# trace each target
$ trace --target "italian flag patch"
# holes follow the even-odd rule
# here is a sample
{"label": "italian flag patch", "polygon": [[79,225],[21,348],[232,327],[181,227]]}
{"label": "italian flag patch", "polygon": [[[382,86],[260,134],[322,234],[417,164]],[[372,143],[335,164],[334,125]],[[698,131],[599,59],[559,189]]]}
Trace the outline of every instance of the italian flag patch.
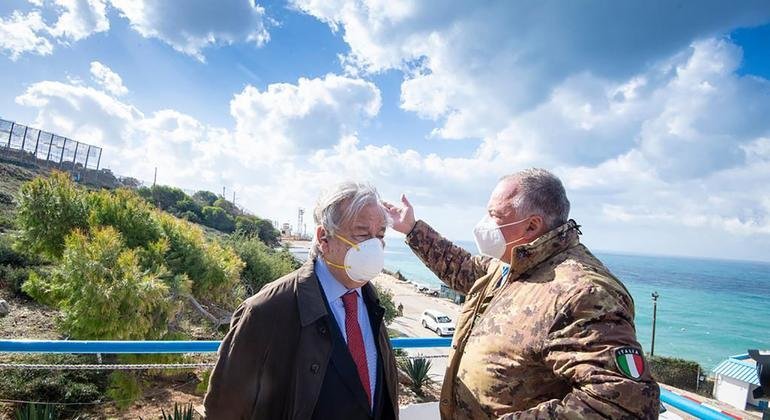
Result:
{"label": "italian flag patch", "polygon": [[639,380],[643,374],[645,369],[645,363],[641,352],[639,349],[631,347],[621,347],[614,350],[616,364],[620,372],[631,379]]}

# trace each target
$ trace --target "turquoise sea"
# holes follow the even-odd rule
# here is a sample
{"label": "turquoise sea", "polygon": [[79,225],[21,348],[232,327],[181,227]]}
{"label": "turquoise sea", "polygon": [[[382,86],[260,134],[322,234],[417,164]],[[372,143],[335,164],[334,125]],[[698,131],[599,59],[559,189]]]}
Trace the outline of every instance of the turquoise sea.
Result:
{"label": "turquoise sea", "polygon": [[[653,307],[650,293],[658,291],[655,354],[678,357],[699,362],[706,369],[711,369],[723,359],[731,355],[745,353],[748,348],[770,349],[770,263],[653,256],[629,255],[601,252],[594,252],[604,263],[627,287],[635,300],[637,336],[645,351],[650,352]],[[428,270],[402,241],[396,238],[388,238],[386,249],[386,268],[393,271],[399,270],[411,281],[435,288],[440,287],[441,281]],[[471,242],[457,243],[475,253],[475,245]]]}

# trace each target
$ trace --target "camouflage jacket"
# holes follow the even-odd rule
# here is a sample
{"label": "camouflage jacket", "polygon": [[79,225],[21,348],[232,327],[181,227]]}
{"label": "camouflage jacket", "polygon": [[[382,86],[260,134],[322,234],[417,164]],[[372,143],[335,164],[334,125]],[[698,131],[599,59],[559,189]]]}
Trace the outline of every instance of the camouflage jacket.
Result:
{"label": "camouflage jacket", "polygon": [[444,238],[423,221],[418,221],[406,238],[407,243],[422,261],[448,286],[467,295],[457,323],[442,390],[440,407],[442,419],[469,418],[541,419],[564,418],[610,418],[615,419],[658,418],[659,388],[651,377],[635,334],[633,300],[621,282],[578,241],[578,225],[571,220],[532,242],[515,248],[510,265],[489,257],[475,256]]}

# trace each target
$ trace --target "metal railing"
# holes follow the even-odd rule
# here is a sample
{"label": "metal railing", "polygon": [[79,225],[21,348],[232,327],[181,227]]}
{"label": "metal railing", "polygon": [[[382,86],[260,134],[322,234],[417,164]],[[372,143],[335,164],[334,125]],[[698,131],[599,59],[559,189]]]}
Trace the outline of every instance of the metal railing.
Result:
{"label": "metal railing", "polygon": [[[130,354],[213,353],[219,348],[220,341],[75,341],[47,340],[0,340],[0,353],[61,353],[84,354]],[[731,417],[662,388],[661,389],[660,401],[670,406],[701,419],[712,420],[731,420]],[[451,346],[451,338],[391,338],[392,348],[401,349],[430,348],[445,348]]]}

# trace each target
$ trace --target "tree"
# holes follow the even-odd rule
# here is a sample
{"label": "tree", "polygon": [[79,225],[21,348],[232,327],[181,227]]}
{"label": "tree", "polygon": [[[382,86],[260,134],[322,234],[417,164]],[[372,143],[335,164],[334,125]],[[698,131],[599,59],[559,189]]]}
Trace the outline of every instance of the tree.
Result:
{"label": "tree", "polygon": [[240,274],[244,264],[232,248],[223,246],[215,241],[207,241],[201,229],[197,226],[167,214],[159,214],[159,220],[168,242],[168,250],[165,254],[165,264],[172,273],[185,275],[192,283],[192,290],[194,295],[214,302],[223,304],[228,307],[236,305],[243,296],[243,289],[240,285]]}
{"label": "tree", "polygon": [[236,234],[230,239],[229,243],[241,259],[245,264],[241,277],[251,293],[256,293],[266,284],[275,280],[293,271],[299,267],[299,263],[294,258],[287,250],[276,251],[267,246],[256,237],[242,234]]}
{"label": "tree", "polygon": [[163,210],[168,210],[174,207],[177,202],[181,201],[188,196],[180,189],[173,187],[161,185],[155,185],[149,188],[144,188],[140,189],[140,195]]}
{"label": "tree", "polygon": [[156,216],[156,210],[144,200],[131,190],[119,189],[113,192],[104,190],[90,195],[91,208],[89,223],[92,228],[106,226],[112,226],[119,232],[128,248],[142,247],[161,238],[163,233]]}
{"label": "tree", "polygon": [[385,289],[373,283],[371,284],[373,285],[379,300],[379,304],[383,307],[385,311],[384,316],[384,320],[386,324],[390,324],[398,315],[398,311],[395,305],[393,298],[393,293],[389,289]]}
{"label": "tree", "polygon": [[33,272],[22,288],[25,292],[37,300],[59,308],[62,314],[60,322],[62,329],[74,339],[103,339],[136,340],[161,338],[166,331],[168,321],[177,308],[170,298],[169,287],[159,278],[166,273],[148,271],[140,267],[136,250],[126,249],[119,232],[111,227],[95,228],[90,235],[79,230],[67,236],[61,264],[54,269],[50,276],[42,277]]}
{"label": "tree", "polygon": [[75,229],[87,230],[89,210],[85,192],[76,187],[67,174],[60,172],[53,172],[49,178],[37,178],[22,185],[20,191],[17,218],[21,232],[19,240],[22,246],[32,253],[40,253],[53,258],[60,258],[64,249],[66,236]]}
{"label": "tree", "polygon": [[213,206],[218,207],[222,209],[229,215],[234,217],[242,214],[242,212],[235,205],[235,204],[223,198],[218,198],[213,204]]}
{"label": "tree", "polygon": [[197,191],[192,198],[196,201],[202,206],[212,206],[218,197],[215,193],[208,191]]}
{"label": "tree", "polygon": [[202,216],[204,225],[205,225],[223,232],[230,233],[235,230],[235,223],[232,217],[225,212],[221,207],[207,206],[202,208]]}
{"label": "tree", "polygon": [[177,202],[173,205],[173,209],[175,214],[183,214],[187,212],[191,212],[194,213],[200,217],[201,215],[202,207],[200,204],[189,197],[186,197],[181,200]]}

